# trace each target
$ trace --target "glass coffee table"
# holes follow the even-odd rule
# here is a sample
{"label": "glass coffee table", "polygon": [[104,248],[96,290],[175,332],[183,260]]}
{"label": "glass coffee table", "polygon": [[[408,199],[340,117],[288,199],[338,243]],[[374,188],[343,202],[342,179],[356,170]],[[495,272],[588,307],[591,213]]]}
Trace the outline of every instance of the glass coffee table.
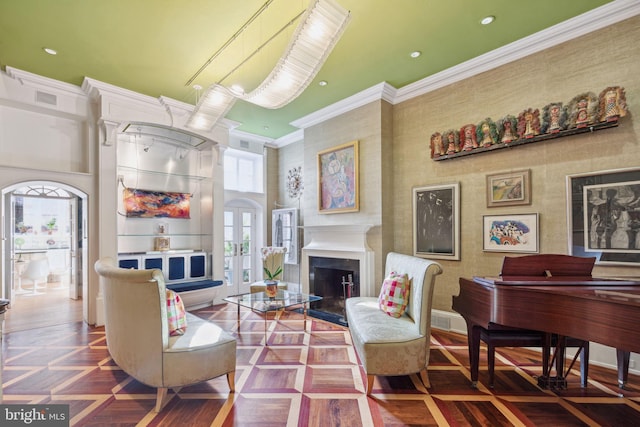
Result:
{"label": "glass coffee table", "polygon": [[304,330],[306,331],[307,312],[309,303],[321,300],[322,297],[286,290],[278,290],[276,297],[269,297],[263,292],[234,295],[224,298],[224,301],[237,305],[237,310],[238,332],[240,331],[240,311],[241,307],[247,308],[262,314],[265,322],[265,345],[266,341],[268,313],[273,311],[275,320],[279,319],[279,314],[284,310],[298,306],[302,306],[304,318]]}

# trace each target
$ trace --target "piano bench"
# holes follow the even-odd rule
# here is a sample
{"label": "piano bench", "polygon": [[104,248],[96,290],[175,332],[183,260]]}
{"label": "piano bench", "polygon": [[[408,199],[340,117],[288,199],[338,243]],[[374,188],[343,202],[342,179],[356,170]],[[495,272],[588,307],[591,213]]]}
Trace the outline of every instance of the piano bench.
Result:
{"label": "piano bench", "polygon": [[[550,349],[547,349],[545,356],[545,333],[539,331],[509,328],[489,329],[481,328],[480,339],[487,344],[487,360],[489,376],[489,386],[493,389],[495,376],[495,348],[500,347],[538,347],[542,348],[543,354],[543,365],[548,362]],[[586,388],[588,376],[588,342],[572,338],[566,337],[566,347],[582,347],[582,351],[580,355],[581,368],[581,386]],[[552,334],[551,343],[552,347],[556,345],[557,336]]]}

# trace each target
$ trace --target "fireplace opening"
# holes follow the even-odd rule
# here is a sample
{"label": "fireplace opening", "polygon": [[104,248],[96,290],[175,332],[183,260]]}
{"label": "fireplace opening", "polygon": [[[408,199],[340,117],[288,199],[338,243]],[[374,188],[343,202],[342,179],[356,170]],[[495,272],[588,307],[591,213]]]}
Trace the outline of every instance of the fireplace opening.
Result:
{"label": "fireplace opening", "polygon": [[309,288],[311,293],[322,297],[322,300],[315,302],[310,305],[311,310],[318,312],[330,320],[339,323],[346,323],[344,319],[344,307],[345,297],[360,296],[360,283],[359,260],[318,257],[309,257]]}

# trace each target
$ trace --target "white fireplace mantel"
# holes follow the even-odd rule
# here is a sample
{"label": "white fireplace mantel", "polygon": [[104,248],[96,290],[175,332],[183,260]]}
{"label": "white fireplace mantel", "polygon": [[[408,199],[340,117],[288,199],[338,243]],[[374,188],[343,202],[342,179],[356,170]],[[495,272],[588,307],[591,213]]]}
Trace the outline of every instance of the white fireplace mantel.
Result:
{"label": "white fireplace mantel", "polygon": [[374,296],[374,286],[373,282],[375,275],[374,252],[367,242],[367,233],[375,225],[369,224],[349,224],[347,225],[317,225],[300,227],[304,230],[305,239],[308,243],[302,248],[301,279],[303,293],[309,293],[309,257],[322,257],[331,258],[354,259],[359,261],[360,289],[361,296]]}
{"label": "white fireplace mantel", "polygon": [[305,238],[308,242],[303,249],[337,250],[342,251],[354,251],[356,252],[372,250],[367,243],[367,232],[374,226],[371,224],[354,224],[352,225],[329,225],[305,226],[299,227],[304,230]]}

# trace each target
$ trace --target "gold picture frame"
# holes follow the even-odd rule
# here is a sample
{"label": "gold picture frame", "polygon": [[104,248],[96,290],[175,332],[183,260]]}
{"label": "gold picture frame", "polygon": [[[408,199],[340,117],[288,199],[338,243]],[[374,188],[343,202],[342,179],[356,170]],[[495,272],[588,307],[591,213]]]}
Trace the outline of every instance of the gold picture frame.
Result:
{"label": "gold picture frame", "polygon": [[531,169],[520,170],[487,175],[486,179],[487,207],[498,207],[522,205],[527,205],[531,204]]}
{"label": "gold picture frame", "polygon": [[170,238],[168,237],[156,237],[154,241],[154,250],[157,251],[168,251],[170,248]]}
{"label": "gold picture frame", "polygon": [[318,207],[319,213],[342,213],[359,211],[359,174],[358,141],[356,140],[317,153],[318,187]]}

